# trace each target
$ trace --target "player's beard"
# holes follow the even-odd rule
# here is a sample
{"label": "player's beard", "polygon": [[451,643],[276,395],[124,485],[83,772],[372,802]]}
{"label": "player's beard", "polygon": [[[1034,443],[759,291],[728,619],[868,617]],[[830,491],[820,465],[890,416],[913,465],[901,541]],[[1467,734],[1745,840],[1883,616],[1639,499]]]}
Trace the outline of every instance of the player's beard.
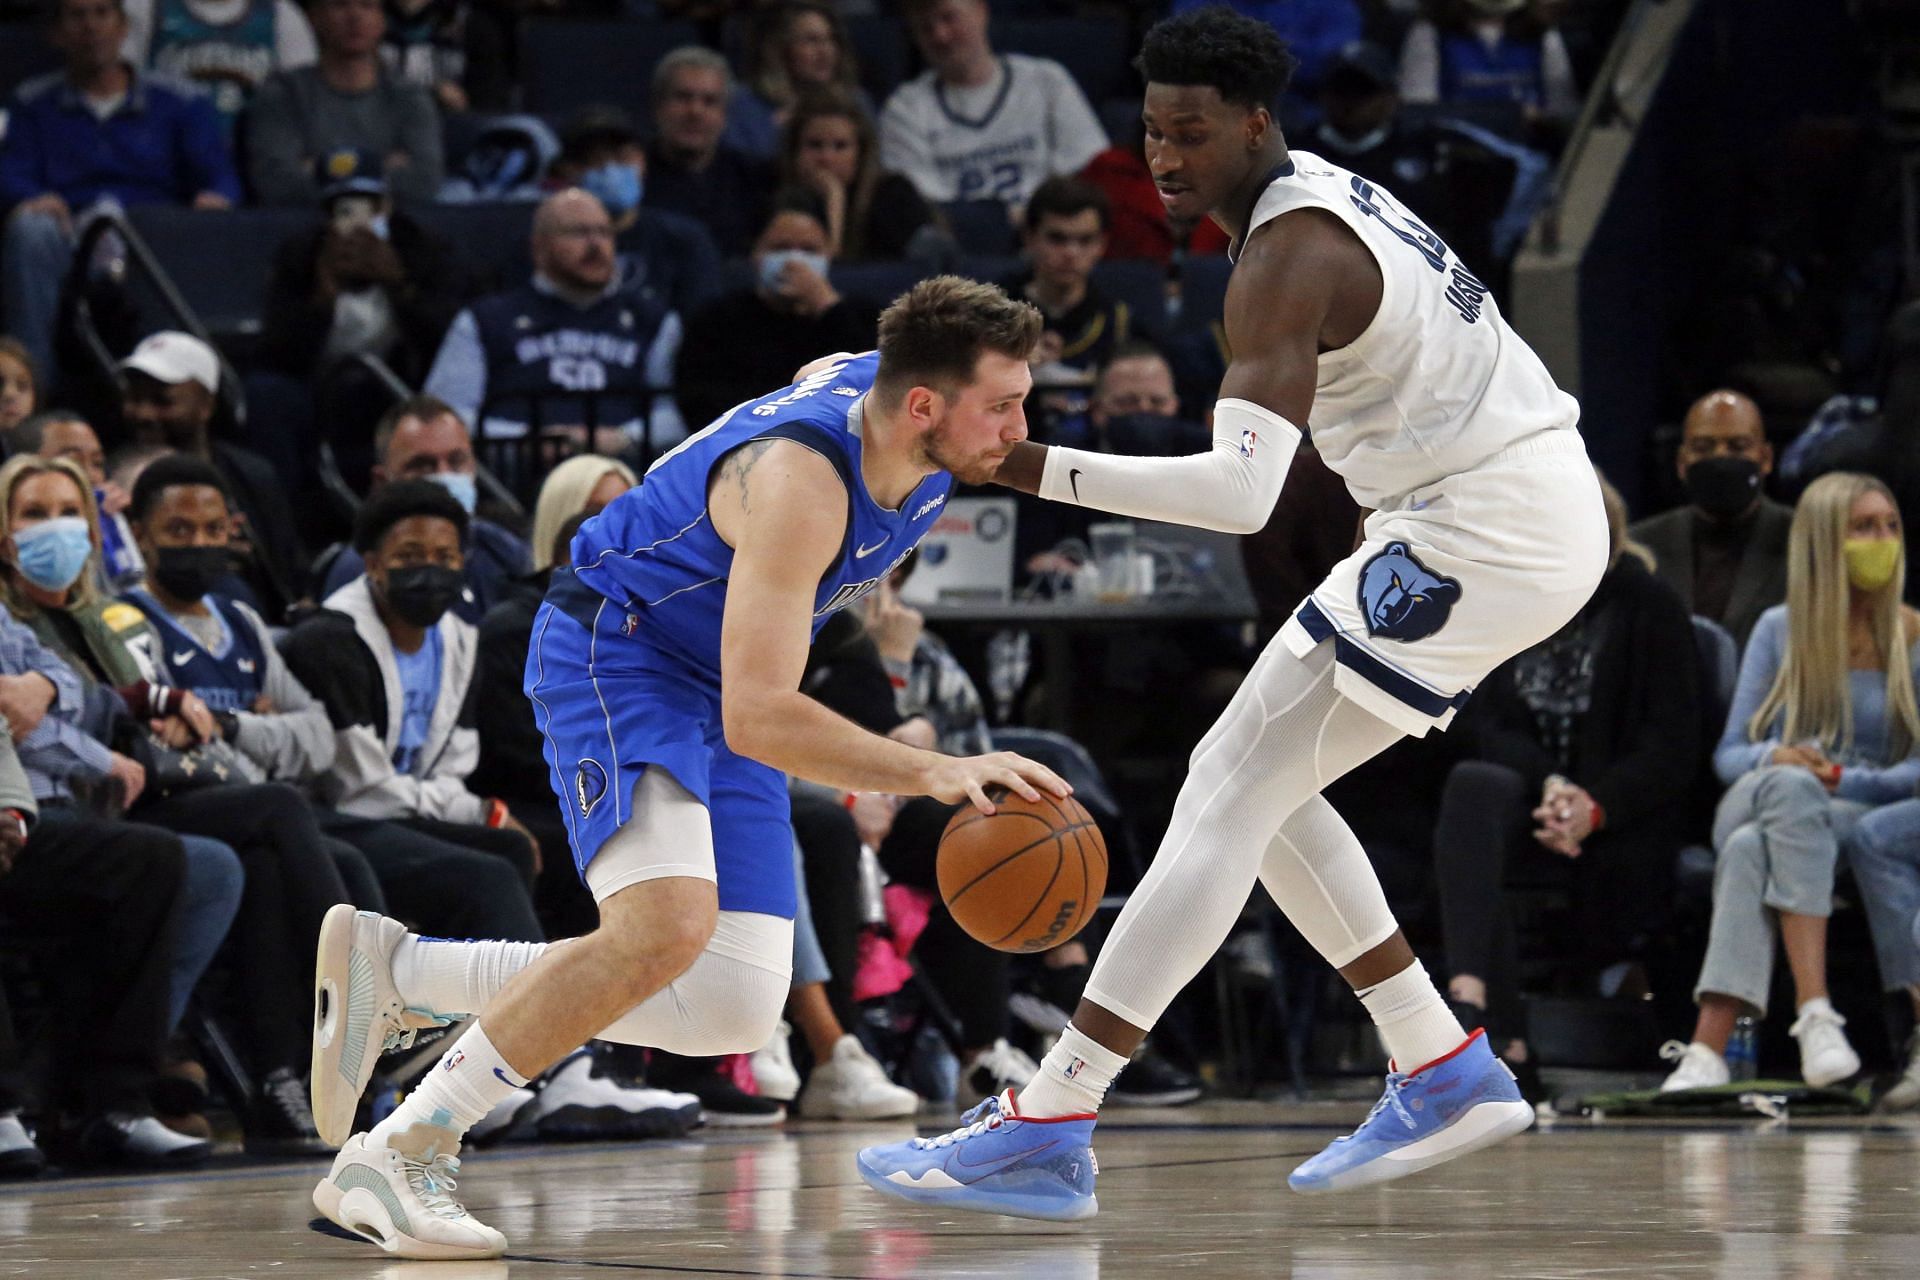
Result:
{"label": "player's beard", "polygon": [[962,482],[975,485],[990,483],[996,474],[1001,458],[976,454],[970,456],[962,452],[955,443],[950,418],[943,417],[940,422],[930,428],[924,438],[921,451],[925,461],[942,470],[949,472]]}

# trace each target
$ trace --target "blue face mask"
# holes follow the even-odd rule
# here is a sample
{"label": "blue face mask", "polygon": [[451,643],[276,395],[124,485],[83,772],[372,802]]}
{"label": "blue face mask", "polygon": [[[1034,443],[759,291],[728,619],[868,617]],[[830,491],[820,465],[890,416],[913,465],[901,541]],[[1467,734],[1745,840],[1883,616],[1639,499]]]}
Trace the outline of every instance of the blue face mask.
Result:
{"label": "blue face mask", "polygon": [[55,592],[69,588],[85,569],[93,550],[87,521],[83,517],[67,516],[44,521],[13,533],[17,564],[21,573],[31,582],[44,590]]}
{"label": "blue face mask", "polygon": [[830,262],[825,254],[798,250],[772,250],[764,254],[760,261],[760,275],[763,286],[770,292],[776,292],[782,287],[786,264],[791,261],[802,263],[824,278],[829,274]]}
{"label": "blue face mask", "polygon": [[427,478],[447,489],[456,499],[470,516],[474,512],[477,501],[477,483],[475,477],[470,474],[453,472],[437,472],[431,474]]}
{"label": "blue face mask", "polygon": [[642,177],[638,170],[630,165],[611,161],[583,174],[580,183],[582,188],[600,200],[610,216],[617,218],[641,204],[644,188]]}

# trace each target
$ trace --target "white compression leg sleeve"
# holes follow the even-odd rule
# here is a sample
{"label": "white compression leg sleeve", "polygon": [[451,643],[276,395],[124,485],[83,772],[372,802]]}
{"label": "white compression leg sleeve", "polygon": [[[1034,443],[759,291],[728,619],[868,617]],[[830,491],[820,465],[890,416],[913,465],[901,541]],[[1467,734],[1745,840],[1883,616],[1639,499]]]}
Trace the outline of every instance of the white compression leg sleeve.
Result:
{"label": "white compression leg sleeve", "polygon": [[[1322,645],[1300,660],[1277,638],[1262,655],[1219,722],[1195,750],[1170,826],[1154,862],[1124,908],[1087,984],[1084,997],[1135,1026],[1148,1029],[1226,938],[1258,876],[1315,947],[1333,963],[1344,964],[1392,934],[1396,926],[1372,868],[1353,835],[1318,795],[1321,788],[1399,739],[1402,732],[1335,692],[1332,645]],[[1291,822],[1311,800],[1318,803]]]}

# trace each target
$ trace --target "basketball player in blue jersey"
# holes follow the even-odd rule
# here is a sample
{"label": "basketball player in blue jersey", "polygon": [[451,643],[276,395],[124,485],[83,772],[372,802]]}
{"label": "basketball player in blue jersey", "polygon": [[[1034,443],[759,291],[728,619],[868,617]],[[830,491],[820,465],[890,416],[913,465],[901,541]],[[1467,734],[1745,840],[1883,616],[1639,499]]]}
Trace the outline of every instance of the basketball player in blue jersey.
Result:
{"label": "basketball player in blue jersey", "polygon": [[1355,1134],[1340,1139],[1291,1174],[1296,1191],[1338,1190],[1397,1178],[1466,1154],[1527,1128],[1533,1112],[1478,1030],[1469,1038],[1401,935],[1362,847],[1319,791],[1402,736],[1445,727],[1477,682],[1508,657],[1556,632],[1590,596],[1607,562],[1608,536],[1599,489],[1576,427],[1577,407],[1502,318],[1487,290],[1435,234],[1382,189],[1319,157],[1288,149],[1268,110],[1287,84],[1293,60],[1271,27],[1213,6],[1162,21],[1144,40],[1146,160],[1175,221],[1210,214],[1232,236],[1235,261],[1223,315],[1231,359],[1213,415],[1213,451],[1185,458],[1129,458],[1021,443],[995,478],[1043,497],[1129,515],[1251,534],[1267,523],[1303,426],[1368,514],[1361,543],[1298,608],[1197,750],[1157,858],[1117,920],[1068,1027],[1027,1088],[984,1101],[955,1133],[862,1151],[858,1170],[873,1188],[916,1202],[1045,1218],[1083,1218],[1096,1212],[1091,1132],[1107,1087],[1161,1013],[1222,942],[1257,880],[1366,1004],[1392,1060],[1384,1096]]}
{"label": "basketball player in blue jersey", "polygon": [[[506,1238],[468,1215],[452,1194],[462,1134],[504,1097],[591,1037],[647,1045],[694,1057],[755,1050],[770,1038],[789,991],[795,890],[786,773],[843,789],[929,796],[993,811],[985,789],[1004,785],[1030,799],[1071,789],[1048,769],[1010,753],[955,759],[868,733],[797,691],[810,642],[826,618],[882,583],[937,519],[954,478],[983,483],[1026,435],[1027,358],[1042,332],[1040,312],[988,285],[943,276],[920,283],[881,315],[878,353],[832,356],[808,366],[793,386],[737,407],[655,463],[644,481],[583,526],[536,619],[525,678],[578,868],[601,908],[598,930],[562,945],[415,938],[398,922],[337,907],[322,930],[317,974],[313,1101],[319,1132],[344,1148],[312,1198],[328,1219],[403,1258],[498,1257]],[[414,1092],[370,1133],[348,1136],[357,1102],[382,1046],[467,1013],[480,1016]]]}

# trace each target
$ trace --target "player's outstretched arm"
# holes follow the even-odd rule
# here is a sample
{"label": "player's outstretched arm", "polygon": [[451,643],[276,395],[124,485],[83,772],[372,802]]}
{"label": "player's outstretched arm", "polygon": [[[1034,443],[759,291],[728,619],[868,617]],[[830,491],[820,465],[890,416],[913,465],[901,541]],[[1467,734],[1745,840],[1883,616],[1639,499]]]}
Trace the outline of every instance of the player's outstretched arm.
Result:
{"label": "player's outstretched arm", "polygon": [[736,450],[717,468],[708,503],[716,529],[735,550],[723,620],[721,656],[722,715],[727,740],[732,750],[787,773],[844,790],[932,796],[950,803],[970,799],[991,813],[984,788],[998,783],[1037,800],[1036,785],[1064,796],[1072,789],[1047,768],[1009,752],[958,759],[902,744],[863,729],[798,690],[810,645],[815,593],[822,576],[840,554],[846,519],[845,489],[830,463],[810,450],[791,441],[757,441]]}
{"label": "player's outstretched arm", "polygon": [[1349,247],[1337,238],[1345,231],[1329,216],[1305,210],[1276,219],[1253,235],[1231,278],[1225,309],[1226,333],[1234,358],[1225,376],[1213,417],[1213,447],[1209,452],[1177,458],[1128,457],[1022,442],[1000,466],[997,482],[1050,499],[1135,517],[1162,520],[1245,535],[1265,527],[1279,495],[1313,401],[1320,339],[1333,296],[1351,251],[1367,252],[1355,239]]}

